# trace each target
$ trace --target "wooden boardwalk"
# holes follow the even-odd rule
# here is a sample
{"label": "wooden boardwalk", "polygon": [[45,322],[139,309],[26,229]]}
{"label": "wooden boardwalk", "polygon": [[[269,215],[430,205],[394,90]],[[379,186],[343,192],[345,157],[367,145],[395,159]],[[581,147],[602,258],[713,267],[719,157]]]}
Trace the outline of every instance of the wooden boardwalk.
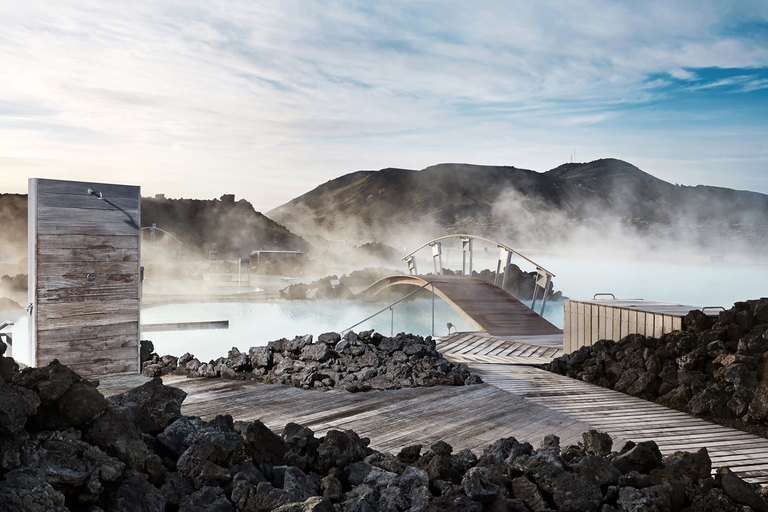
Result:
{"label": "wooden boardwalk", "polygon": [[437,350],[453,362],[462,363],[540,364],[549,362],[555,358],[563,355],[562,345],[563,335],[515,336],[498,337],[490,336],[484,333],[457,333],[440,339],[437,343]]}
{"label": "wooden boardwalk", "polygon": [[189,394],[182,407],[182,413],[210,419],[219,414],[231,414],[237,421],[259,419],[277,433],[290,421],[312,428],[319,438],[331,429],[352,429],[362,437],[370,438],[372,448],[396,453],[405,446],[419,443],[427,447],[439,440],[444,440],[453,446],[455,451],[468,448],[478,455],[491,443],[502,437],[514,436],[537,445],[547,433],[557,434],[566,445],[581,441],[581,434],[592,426],[486,383],[472,386],[417,388],[359,393],[340,391],[305,391],[294,387],[217,379],[190,379],[172,377],[163,379],[168,384],[185,390]]}
{"label": "wooden boardwalk", "polygon": [[[768,440],[702,420],[680,412],[618,392],[541,370],[532,366],[559,354],[556,336],[505,338],[475,333],[460,333],[438,340],[438,346],[447,358],[456,362],[467,361],[472,371],[482,377],[486,384],[472,386],[419,388],[361,393],[308,391],[286,386],[220,379],[189,379],[177,376],[164,376],[165,383],[185,390],[189,394],[182,407],[182,413],[210,419],[219,414],[230,414],[237,420],[260,420],[277,433],[290,421],[312,428],[318,437],[333,429],[351,429],[370,439],[372,448],[395,453],[407,445],[421,444],[426,448],[441,438],[452,445],[455,451],[467,448],[479,455],[487,445],[500,438],[512,436],[537,446],[546,434],[556,434],[563,447],[580,442],[582,433],[592,428],[610,433],[617,451],[627,441],[654,440],[665,455],[679,450],[694,451],[706,446],[715,468],[727,466],[748,481],[768,485]],[[100,389],[107,394],[120,392],[118,381],[104,380]],[[131,385],[139,384],[135,376]]]}
{"label": "wooden boardwalk", "polygon": [[[435,293],[450,305],[475,329],[496,336],[524,336],[549,334],[551,335],[562,334],[561,330],[537,314],[524,304],[500,288],[478,278],[463,276],[450,276],[432,275],[428,276],[398,275],[385,278],[376,282],[362,293],[372,296],[387,287],[409,285],[419,287],[433,280]],[[430,285],[425,290],[432,290]]]}

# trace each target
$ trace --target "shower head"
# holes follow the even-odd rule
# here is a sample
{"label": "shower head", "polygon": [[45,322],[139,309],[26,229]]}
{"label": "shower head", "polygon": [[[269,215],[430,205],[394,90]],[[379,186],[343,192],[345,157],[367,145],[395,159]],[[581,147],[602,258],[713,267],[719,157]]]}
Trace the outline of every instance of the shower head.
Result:
{"label": "shower head", "polygon": [[88,188],[87,192],[90,196],[91,195],[98,197],[99,199],[103,199],[103,193],[100,191],[95,190],[92,188]]}

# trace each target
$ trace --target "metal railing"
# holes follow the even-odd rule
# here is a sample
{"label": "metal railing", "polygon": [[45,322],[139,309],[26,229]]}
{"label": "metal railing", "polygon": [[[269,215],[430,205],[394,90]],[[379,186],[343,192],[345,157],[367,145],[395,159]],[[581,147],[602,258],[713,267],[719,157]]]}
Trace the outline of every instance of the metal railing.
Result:
{"label": "metal railing", "polygon": [[394,326],[394,306],[423,289],[431,285],[432,289],[432,336],[434,336],[435,328],[435,298],[434,283],[440,283],[444,281],[433,280],[426,283],[407,295],[383,308],[379,311],[344,330],[340,331],[342,335],[350,331],[354,328],[388,310],[391,312],[391,326],[390,336],[393,336]]}
{"label": "metal railing", "polygon": [[[462,275],[472,275],[473,267],[473,240],[477,239],[496,245],[500,250],[496,268],[495,286],[506,289],[508,275],[511,264],[511,257],[515,255],[535,266],[536,270],[534,277],[534,287],[530,309],[535,311],[536,304],[540,291],[542,296],[539,315],[543,316],[546,305],[552,286],[552,279],[555,275],[537,263],[506,245],[484,237],[466,234],[454,234],[436,238],[422,245],[401,258],[407,264],[409,275],[418,275],[418,271],[415,256],[417,252],[426,247],[431,247],[433,264],[435,274],[443,275],[442,246],[442,241],[451,238],[460,238],[462,243]],[[468,256],[469,267],[467,271],[467,257]],[[503,281],[499,282],[503,274]]]}

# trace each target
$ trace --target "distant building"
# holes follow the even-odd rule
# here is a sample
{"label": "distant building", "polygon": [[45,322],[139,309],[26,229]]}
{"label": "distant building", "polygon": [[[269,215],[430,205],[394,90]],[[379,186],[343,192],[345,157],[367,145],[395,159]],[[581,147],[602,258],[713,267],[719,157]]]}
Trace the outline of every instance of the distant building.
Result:
{"label": "distant building", "polygon": [[299,251],[273,250],[258,250],[250,252],[250,266],[252,267],[261,263],[279,261],[289,261],[302,259],[306,257],[306,253]]}

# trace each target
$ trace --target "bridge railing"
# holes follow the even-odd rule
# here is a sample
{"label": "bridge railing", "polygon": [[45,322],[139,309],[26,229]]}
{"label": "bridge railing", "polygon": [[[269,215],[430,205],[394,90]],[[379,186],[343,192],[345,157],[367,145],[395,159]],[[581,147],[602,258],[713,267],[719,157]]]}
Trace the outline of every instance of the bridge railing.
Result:
{"label": "bridge railing", "polygon": [[394,336],[394,306],[423,289],[431,285],[432,291],[432,311],[431,315],[432,319],[432,336],[434,336],[435,326],[435,298],[434,283],[440,283],[441,281],[433,280],[426,283],[407,295],[392,303],[375,313],[348,328],[341,331],[342,335],[350,331],[354,328],[388,310],[391,312],[391,329],[390,336]]}
{"label": "bridge railing", "polygon": [[[533,265],[536,269],[535,284],[530,309],[534,310],[540,292],[542,297],[540,316],[543,316],[547,300],[552,287],[552,278],[556,275],[537,263],[504,244],[487,238],[465,234],[455,234],[436,238],[422,245],[402,258],[406,262],[410,275],[418,275],[416,260],[414,255],[427,246],[431,247],[434,273],[440,275],[444,275],[442,260],[442,241],[451,238],[460,238],[462,246],[462,275],[472,275],[473,265],[473,248],[475,239],[484,241],[495,245],[499,248],[494,285],[506,289],[507,281],[512,255],[518,256]],[[501,284],[499,283],[502,272],[503,267],[503,277]]]}

